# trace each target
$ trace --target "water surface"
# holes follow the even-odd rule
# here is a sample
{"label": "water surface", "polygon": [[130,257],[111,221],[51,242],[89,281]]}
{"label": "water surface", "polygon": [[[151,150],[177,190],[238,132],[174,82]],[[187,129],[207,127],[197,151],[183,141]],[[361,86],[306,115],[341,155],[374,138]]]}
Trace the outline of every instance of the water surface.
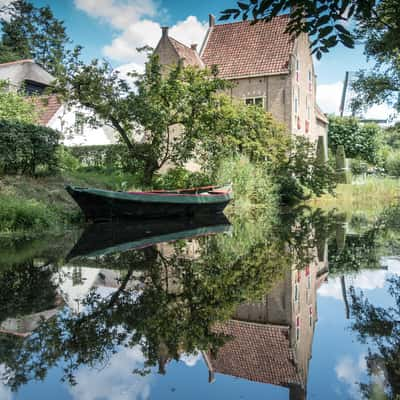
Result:
{"label": "water surface", "polygon": [[84,231],[68,232],[58,237],[41,237],[28,241],[0,240],[0,399],[117,400],[140,399],[329,399],[394,398],[399,394],[400,346],[400,209],[391,207],[377,215],[346,215],[304,210],[274,218],[260,214],[240,217],[189,221],[153,221],[137,223],[89,225]]}

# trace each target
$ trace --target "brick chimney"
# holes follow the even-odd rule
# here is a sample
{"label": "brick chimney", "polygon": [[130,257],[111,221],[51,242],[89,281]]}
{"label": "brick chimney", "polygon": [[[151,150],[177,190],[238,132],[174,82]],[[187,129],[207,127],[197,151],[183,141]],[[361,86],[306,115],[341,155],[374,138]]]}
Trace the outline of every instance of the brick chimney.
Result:
{"label": "brick chimney", "polygon": [[215,26],[215,16],[213,14],[209,14],[209,27],[211,28]]}
{"label": "brick chimney", "polygon": [[197,51],[197,44],[191,44],[191,46],[190,46],[192,50]]}
{"label": "brick chimney", "polygon": [[168,32],[169,28],[168,26],[165,26],[161,28],[162,30],[162,38],[166,38],[168,36]]}

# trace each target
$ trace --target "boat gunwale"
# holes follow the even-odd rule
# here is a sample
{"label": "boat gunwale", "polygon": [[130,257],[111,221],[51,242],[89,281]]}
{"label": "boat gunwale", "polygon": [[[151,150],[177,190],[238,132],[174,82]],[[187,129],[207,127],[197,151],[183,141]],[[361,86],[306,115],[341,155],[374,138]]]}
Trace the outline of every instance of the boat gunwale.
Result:
{"label": "boat gunwale", "polygon": [[233,194],[231,190],[206,194],[185,194],[163,193],[139,192],[120,192],[94,188],[88,188],[76,187],[68,184],[65,189],[74,193],[78,193],[96,196],[111,199],[125,201],[160,203],[189,204],[208,204],[219,203],[232,200]]}

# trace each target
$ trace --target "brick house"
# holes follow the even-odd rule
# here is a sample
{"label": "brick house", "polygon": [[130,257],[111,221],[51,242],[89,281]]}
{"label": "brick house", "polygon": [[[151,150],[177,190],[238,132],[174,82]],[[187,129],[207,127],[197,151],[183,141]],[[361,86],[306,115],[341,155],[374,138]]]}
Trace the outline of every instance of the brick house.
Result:
{"label": "brick house", "polygon": [[217,374],[227,375],[261,383],[269,384],[289,388],[289,400],[305,400],[307,396],[306,392],[309,364],[312,352],[312,345],[315,326],[318,318],[317,313],[317,291],[328,275],[328,247],[326,241],[320,253],[317,248],[310,249],[310,264],[300,271],[294,264],[291,270],[286,271],[284,278],[268,293],[259,302],[245,303],[238,306],[232,318],[225,322],[218,322],[213,326],[213,330],[229,338],[225,344],[215,352],[210,351],[201,353],[208,368],[210,383],[217,379]]}
{"label": "brick house", "polygon": [[216,24],[214,16],[209,16],[209,27],[199,54],[195,45],[188,47],[168,36],[168,28],[163,28],[162,37],[155,50],[160,58],[160,63],[165,66],[177,63],[180,59],[187,65],[211,67],[217,65],[219,72],[219,77],[232,81],[234,86],[230,91],[231,96],[242,100],[247,104],[259,105],[269,112],[279,121],[284,122],[293,135],[303,135],[315,141],[322,136],[327,154],[327,134],[328,120],[316,103],[316,77],[309,47],[309,38],[305,33],[296,38],[285,32],[289,19],[288,15],[278,16],[268,23],[260,22],[253,25],[247,21],[220,24]]}

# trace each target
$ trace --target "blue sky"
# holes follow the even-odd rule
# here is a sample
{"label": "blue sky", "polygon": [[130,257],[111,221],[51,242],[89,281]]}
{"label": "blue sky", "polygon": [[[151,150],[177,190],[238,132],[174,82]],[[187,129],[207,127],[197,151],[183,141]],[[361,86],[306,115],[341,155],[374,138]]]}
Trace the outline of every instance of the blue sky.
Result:
{"label": "blue sky", "polygon": [[[115,67],[122,66],[121,71],[127,71],[132,68],[139,68],[143,63],[143,56],[137,54],[135,49],[145,44],[155,45],[160,37],[160,26],[166,25],[171,27],[171,35],[187,44],[196,43],[200,44],[208,23],[208,14],[212,13],[218,17],[220,11],[235,4],[235,0],[222,0],[218,1],[204,0],[188,0],[184,2],[175,0],[32,0],[37,5],[50,5],[57,17],[64,20],[69,34],[75,44],[84,45],[84,56],[86,60],[96,57],[107,57]],[[339,46],[315,64],[318,77],[318,100],[322,108],[327,112],[333,112],[337,110],[340,99],[343,78],[346,70],[355,70],[368,67],[361,46],[353,50]],[[381,106],[376,109],[379,116],[387,111],[387,107]],[[11,0],[0,0],[0,4],[6,2]]]}

